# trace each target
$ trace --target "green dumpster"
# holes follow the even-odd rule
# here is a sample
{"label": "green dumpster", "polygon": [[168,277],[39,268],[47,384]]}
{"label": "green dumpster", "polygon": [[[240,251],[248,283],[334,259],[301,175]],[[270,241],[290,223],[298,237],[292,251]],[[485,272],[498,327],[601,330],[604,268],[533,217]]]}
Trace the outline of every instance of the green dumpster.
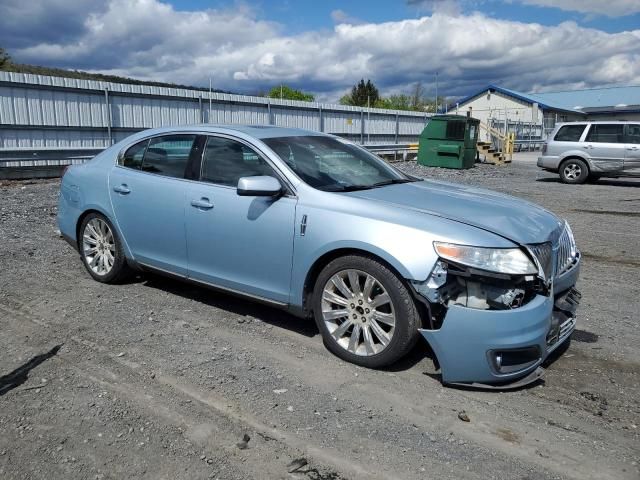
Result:
{"label": "green dumpster", "polygon": [[427,166],[462,169],[471,168],[474,164],[476,156],[476,148],[479,125],[479,120],[469,117],[457,115],[439,115],[432,117],[420,135],[418,154],[418,163]]}

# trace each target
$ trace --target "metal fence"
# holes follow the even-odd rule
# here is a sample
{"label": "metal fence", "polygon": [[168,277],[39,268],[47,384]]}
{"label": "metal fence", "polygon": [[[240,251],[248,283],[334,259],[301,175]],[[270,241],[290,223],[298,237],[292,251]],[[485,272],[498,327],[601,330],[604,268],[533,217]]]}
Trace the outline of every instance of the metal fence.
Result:
{"label": "metal fence", "polygon": [[555,127],[555,119],[550,117],[543,117],[539,123],[516,121],[508,120],[505,131],[505,119],[489,118],[488,123],[490,127],[498,131],[515,134],[515,142],[517,150],[539,150]]}
{"label": "metal fence", "polygon": [[56,165],[80,162],[137,131],[162,126],[207,123],[242,124],[261,124],[301,128],[339,135],[362,144],[403,144],[416,142],[431,114],[319,103],[285,100],[202,91],[198,90],[126,84],[7,72],[0,72],[0,166],[13,166]]}

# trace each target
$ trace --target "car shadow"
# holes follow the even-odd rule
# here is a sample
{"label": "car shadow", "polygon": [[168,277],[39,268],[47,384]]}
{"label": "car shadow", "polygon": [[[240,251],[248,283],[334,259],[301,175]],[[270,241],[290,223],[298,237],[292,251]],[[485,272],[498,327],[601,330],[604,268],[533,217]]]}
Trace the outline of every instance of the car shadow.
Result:
{"label": "car shadow", "polygon": [[284,310],[238,296],[156,274],[147,272],[136,277],[134,281],[142,284],[147,287],[157,289],[172,295],[176,295],[245,317],[252,317],[279,328],[286,329],[310,338],[319,335],[319,331],[313,319],[303,319],[295,316]]}
{"label": "car shadow", "polygon": [[570,337],[565,341],[546,358],[542,365],[544,368],[548,368],[551,365],[557,361],[567,352],[570,347],[572,341],[572,337]]}
{"label": "car shadow", "polygon": [[[640,183],[639,179],[609,179],[601,178],[594,182],[587,182],[586,186],[587,185],[615,186],[624,187],[633,187],[637,188],[640,187]],[[551,183],[555,183],[560,184],[562,183],[559,177],[542,177],[536,179],[536,182]]]}
{"label": "car shadow", "polygon": [[[175,295],[242,316],[252,317],[275,327],[288,330],[312,339],[321,334],[312,318],[299,318],[281,309],[228,293],[193,284],[150,272],[146,272],[130,279],[129,283],[138,283],[150,288],[160,290],[171,295]],[[377,370],[391,373],[407,371],[427,361],[433,362],[434,371],[424,371],[424,375],[442,383],[439,363],[435,354],[427,342],[420,338],[408,354],[394,364]],[[540,365],[545,369],[559,359],[568,350],[571,340],[567,340]],[[544,384],[544,378],[539,378],[531,383],[497,391],[518,391],[527,390]],[[465,390],[480,391],[486,391],[490,389],[472,385],[466,385],[446,384],[447,387]]]}
{"label": "car shadow", "polygon": [[[411,349],[409,353],[395,363],[387,367],[380,369],[387,372],[400,372],[408,370],[425,361],[428,360],[432,361],[436,370],[440,369],[435,354],[427,342],[420,336],[415,346]],[[431,374],[425,372],[425,374],[430,376]]]}
{"label": "car shadow", "polygon": [[[168,294],[180,296],[216,308],[242,316],[252,317],[275,327],[288,330],[309,338],[320,337],[320,333],[315,322],[312,318],[300,318],[293,315],[284,310],[227,293],[153,273],[146,272],[131,279],[130,283],[139,283],[147,287],[163,291]],[[408,370],[428,359],[436,362],[435,355],[429,346],[423,339],[419,338],[412,350],[398,362],[381,370],[389,372],[399,372]],[[327,351],[327,356],[332,354]]]}

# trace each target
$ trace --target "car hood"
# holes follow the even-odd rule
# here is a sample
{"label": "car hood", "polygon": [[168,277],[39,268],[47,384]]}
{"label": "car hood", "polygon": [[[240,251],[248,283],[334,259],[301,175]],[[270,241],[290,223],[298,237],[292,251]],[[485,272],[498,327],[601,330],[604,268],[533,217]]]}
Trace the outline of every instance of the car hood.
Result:
{"label": "car hood", "polygon": [[562,223],[560,219],[540,206],[518,198],[484,189],[464,185],[428,180],[392,185],[366,190],[344,193],[350,196],[380,202],[397,207],[446,218],[492,232],[520,244],[542,243],[553,239]]}

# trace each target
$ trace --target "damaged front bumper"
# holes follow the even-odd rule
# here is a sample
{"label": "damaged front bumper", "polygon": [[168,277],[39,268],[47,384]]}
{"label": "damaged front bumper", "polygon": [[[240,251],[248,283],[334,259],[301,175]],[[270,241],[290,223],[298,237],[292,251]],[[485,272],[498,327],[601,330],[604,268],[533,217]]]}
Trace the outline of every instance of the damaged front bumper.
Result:
{"label": "damaged front bumper", "polygon": [[575,327],[575,311],[581,295],[574,288],[579,274],[580,264],[579,259],[572,268],[554,280],[553,291],[558,293],[546,296],[539,294],[520,307],[506,310],[481,310],[453,304],[448,307],[440,328],[419,330],[434,351],[440,366],[443,384],[461,384],[475,387],[512,388],[536,381],[544,371],[539,367],[550,354],[569,338]]}

